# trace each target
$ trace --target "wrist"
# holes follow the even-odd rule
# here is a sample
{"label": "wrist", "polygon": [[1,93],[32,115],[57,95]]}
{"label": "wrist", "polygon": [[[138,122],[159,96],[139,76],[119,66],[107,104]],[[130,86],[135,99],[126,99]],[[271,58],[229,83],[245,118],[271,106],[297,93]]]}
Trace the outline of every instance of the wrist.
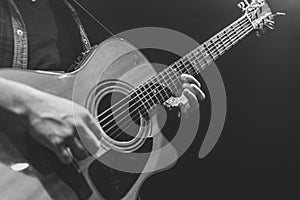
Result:
{"label": "wrist", "polygon": [[0,107],[10,112],[15,115],[28,117],[31,113],[30,104],[32,104],[32,102],[38,101],[39,97],[39,91],[29,86],[8,80],[0,78],[0,90],[2,94],[0,96]]}

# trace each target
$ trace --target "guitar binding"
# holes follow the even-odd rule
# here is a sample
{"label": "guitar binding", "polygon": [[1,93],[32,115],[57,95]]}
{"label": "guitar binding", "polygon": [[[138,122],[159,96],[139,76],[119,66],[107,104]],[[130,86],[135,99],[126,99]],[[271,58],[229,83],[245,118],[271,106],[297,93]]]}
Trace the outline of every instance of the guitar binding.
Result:
{"label": "guitar binding", "polygon": [[[132,87],[123,81],[117,80],[107,80],[102,82],[101,82],[91,90],[87,102],[87,108],[97,119],[104,132],[102,136],[102,142],[109,148],[122,152],[133,152],[143,145],[151,129],[151,122],[148,107],[142,106],[140,103],[136,102],[136,97]],[[118,107],[113,105],[121,101],[125,101]],[[128,94],[132,93],[132,95]]]}

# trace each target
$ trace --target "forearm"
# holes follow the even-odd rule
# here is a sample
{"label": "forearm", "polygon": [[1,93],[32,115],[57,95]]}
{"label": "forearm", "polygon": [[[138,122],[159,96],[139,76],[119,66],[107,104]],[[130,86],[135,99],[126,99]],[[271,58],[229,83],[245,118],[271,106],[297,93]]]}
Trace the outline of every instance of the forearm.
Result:
{"label": "forearm", "polygon": [[34,101],[39,92],[35,89],[25,85],[15,82],[1,78],[0,79],[0,119],[2,123],[0,124],[3,124],[3,120],[7,120],[8,114],[9,114],[16,117],[15,121],[16,120],[20,117],[22,118],[26,118],[28,114],[28,106],[27,106],[29,101]]}

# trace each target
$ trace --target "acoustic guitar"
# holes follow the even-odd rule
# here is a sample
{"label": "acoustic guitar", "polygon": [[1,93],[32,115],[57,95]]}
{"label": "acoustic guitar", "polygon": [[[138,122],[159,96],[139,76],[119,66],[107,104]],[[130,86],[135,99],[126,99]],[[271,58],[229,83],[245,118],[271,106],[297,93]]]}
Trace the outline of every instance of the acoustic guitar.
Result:
{"label": "acoustic guitar", "polygon": [[69,99],[87,108],[97,119],[104,132],[100,139],[101,147],[96,154],[82,161],[74,161],[74,166],[61,164],[55,155],[39,144],[17,127],[13,134],[0,133],[0,200],[74,200],[78,199],[97,200],[135,200],[142,183],[160,167],[162,163],[168,163],[163,169],[173,165],[177,157],[176,149],[172,147],[162,134],[157,120],[156,107],[165,103],[180,87],[179,76],[184,73],[194,75],[201,74],[202,70],[222,55],[253,30],[260,30],[266,26],[272,29],[274,16],[284,14],[280,13],[273,14],[267,3],[263,0],[254,0],[250,3],[246,0],[238,4],[245,14],[204,43],[160,72],[156,72],[144,55],[131,44],[122,39],[109,39],[89,50],[73,72],[61,73],[7,69],[0,70],[0,77],[28,85],[45,92]]}

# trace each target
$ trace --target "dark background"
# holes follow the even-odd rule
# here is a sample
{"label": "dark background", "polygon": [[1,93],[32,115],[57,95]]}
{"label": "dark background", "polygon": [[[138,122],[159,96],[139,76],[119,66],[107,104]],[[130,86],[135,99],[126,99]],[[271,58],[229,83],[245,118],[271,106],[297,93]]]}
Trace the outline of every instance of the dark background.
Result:
{"label": "dark background", "polygon": [[[221,58],[216,63],[222,75],[226,89],[228,105],[226,122],[221,137],[211,153],[203,159],[199,159],[198,155],[206,124],[205,119],[196,139],[191,147],[179,160],[175,166],[167,171],[154,175],[147,180],[141,189],[142,200],[159,199],[263,199],[269,200],[280,199],[300,199],[300,150],[299,105],[300,67],[298,63],[300,36],[300,2],[296,0],[268,0],[270,5],[274,11],[286,11],[288,16],[277,18],[277,30],[269,31],[261,38],[256,37],[254,32]],[[130,29],[148,26],[169,28],[186,34],[201,43],[239,17],[243,13],[236,7],[238,0],[133,0],[129,1],[105,0],[79,1],[114,34]],[[105,40],[109,35],[86,15],[82,14],[84,23],[94,44]],[[210,111],[209,99],[201,104],[201,110],[204,117]],[[207,93],[204,82],[203,90]]]}

